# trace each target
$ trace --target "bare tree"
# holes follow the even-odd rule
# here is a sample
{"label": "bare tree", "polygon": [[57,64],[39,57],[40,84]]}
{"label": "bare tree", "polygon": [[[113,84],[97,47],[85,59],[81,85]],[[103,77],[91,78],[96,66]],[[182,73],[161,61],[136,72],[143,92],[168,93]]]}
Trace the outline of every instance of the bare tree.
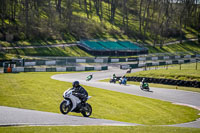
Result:
{"label": "bare tree", "polygon": [[87,13],[87,17],[89,20],[89,14],[88,7],[87,0],[84,0],[84,4],[86,15]]}
{"label": "bare tree", "polygon": [[94,1],[94,5],[96,9],[96,13],[98,17],[99,16],[100,21],[102,21],[103,15],[102,2],[102,0],[92,0]]}
{"label": "bare tree", "polygon": [[114,24],[115,14],[117,6],[117,4],[118,0],[111,0],[111,12],[110,21],[113,25]]}
{"label": "bare tree", "polygon": [[123,24],[125,31],[126,35],[127,34],[128,28],[128,19],[129,21],[128,16],[128,8],[127,4],[128,0],[123,0],[123,7],[122,5],[123,9]]}

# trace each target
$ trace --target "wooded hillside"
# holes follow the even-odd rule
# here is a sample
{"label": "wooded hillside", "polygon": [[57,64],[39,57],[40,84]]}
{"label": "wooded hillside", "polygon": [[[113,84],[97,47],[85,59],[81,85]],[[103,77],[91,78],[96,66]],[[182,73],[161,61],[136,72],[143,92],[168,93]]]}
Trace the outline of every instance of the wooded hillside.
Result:
{"label": "wooded hillside", "polygon": [[61,40],[74,41],[82,39],[98,39],[107,38],[139,40],[144,42],[153,44],[158,43],[163,43],[169,40],[181,40],[187,38],[196,38],[200,32],[200,4],[199,6],[200,0],[0,0],[0,40],[4,41],[7,40],[11,41],[28,40]]}

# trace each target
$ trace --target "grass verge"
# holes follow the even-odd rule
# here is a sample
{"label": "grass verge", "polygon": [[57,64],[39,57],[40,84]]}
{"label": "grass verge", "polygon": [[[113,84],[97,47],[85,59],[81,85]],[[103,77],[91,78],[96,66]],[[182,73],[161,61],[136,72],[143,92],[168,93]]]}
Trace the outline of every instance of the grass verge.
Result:
{"label": "grass verge", "polygon": [[5,133],[46,133],[62,133],[68,131],[66,132],[75,133],[116,133],[157,133],[163,133],[161,132],[168,133],[199,133],[200,131],[200,129],[198,128],[191,128],[177,127],[173,127],[155,126],[114,126],[52,126],[46,126],[42,127],[38,126],[35,127],[30,126],[26,127],[0,127],[0,132]]}
{"label": "grass verge", "polygon": [[91,55],[82,50],[76,46],[72,46],[70,47],[60,47],[44,48],[35,48],[19,49],[14,49],[8,50],[8,53],[11,54],[23,55],[27,56],[25,55],[38,56],[72,56],[83,57],[81,56],[86,57],[90,57]]}
{"label": "grass verge", "polygon": [[160,46],[152,47],[154,46],[147,46],[148,50],[149,48],[149,53],[171,53],[182,52],[190,54],[193,54],[193,51],[200,51],[200,49],[199,45],[197,41],[193,41],[189,42],[185,42],[182,44],[174,44],[163,46],[161,49]]}
{"label": "grass verge", "polygon": [[[170,124],[183,123],[196,120],[200,116],[198,115],[199,111],[189,107],[174,105],[169,102],[166,102],[154,99],[147,98],[116,92],[101,89],[92,87],[84,86],[92,97],[88,102],[92,105],[93,109],[93,113],[91,117],[98,118],[127,122],[151,125],[163,125]],[[61,74],[59,73],[44,73],[37,72],[39,73],[29,73],[7,74],[0,74],[0,105],[7,106],[22,108],[37,110],[41,111],[54,112],[59,113],[59,103],[63,100],[62,95],[65,90],[71,87],[71,83],[63,82],[54,80],[49,77],[55,74]],[[72,115],[81,115],[74,113],[69,113]]]}
{"label": "grass verge", "polygon": [[189,64],[182,64],[181,67],[181,71],[180,69],[180,65],[174,65],[171,67],[168,66],[168,67],[167,71],[166,68],[161,68],[157,70],[150,70],[146,69],[149,71],[142,71],[134,73],[126,74],[126,76],[130,77],[134,76],[143,77],[161,78],[170,79],[180,80],[191,81],[200,81],[200,63],[197,63],[197,70],[195,69],[196,67],[196,63],[191,63]]}

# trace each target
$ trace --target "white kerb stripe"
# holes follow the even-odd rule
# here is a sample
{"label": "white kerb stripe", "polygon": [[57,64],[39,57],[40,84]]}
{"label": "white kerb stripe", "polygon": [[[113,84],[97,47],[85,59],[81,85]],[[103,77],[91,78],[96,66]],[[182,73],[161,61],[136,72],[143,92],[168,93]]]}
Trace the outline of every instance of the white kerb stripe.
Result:
{"label": "white kerb stripe", "polygon": [[159,62],[152,62],[152,65],[159,65]]}
{"label": "white kerb stripe", "polygon": [[164,56],[164,59],[169,59],[169,56]]}
{"label": "white kerb stripe", "polygon": [[142,61],[146,60],[146,57],[139,57],[139,61]]}
{"label": "white kerb stripe", "polygon": [[184,63],[184,60],[178,60],[178,63]]}
{"label": "white kerb stripe", "polygon": [[76,59],[76,62],[79,63],[86,63],[86,59]]}
{"label": "white kerb stripe", "polygon": [[191,64],[192,63],[196,62],[196,59],[190,59]]}
{"label": "white kerb stripe", "polygon": [[46,61],[45,64],[48,65],[55,65],[56,63],[56,61]]}
{"label": "white kerb stripe", "polygon": [[172,64],[172,60],[168,60],[170,61],[166,61],[166,64]]}
{"label": "white kerb stripe", "polygon": [[36,64],[36,62],[25,62],[25,64],[23,65],[28,66],[35,66]]}
{"label": "white kerb stripe", "polygon": [[103,59],[94,59],[94,62],[97,63],[103,63]]}
{"label": "white kerb stripe", "polygon": [[191,55],[185,55],[184,58],[191,58]]}
{"label": "white kerb stripe", "polygon": [[158,57],[152,57],[152,60],[158,60]]}
{"label": "white kerb stripe", "polygon": [[145,66],[145,64],[138,64],[139,67],[141,67]]}
{"label": "white kerb stripe", "polygon": [[181,57],[177,55],[176,57],[175,55],[175,59],[179,59]]}
{"label": "white kerb stripe", "polygon": [[130,66],[131,65],[122,65],[122,69],[128,69]]}
{"label": "white kerb stripe", "polygon": [[111,59],[111,62],[119,62],[119,59]]}
{"label": "white kerb stripe", "polygon": [[80,67],[76,67],[76,71],[85,71],[85,67],[84,67],[78,66]]}
{"label": "white kerb stripe", "polygon": [[24,72],[24,67],[15,67],[17,68],[12,68],[12,72]]}
{"label": "white kerb stripe", "polygon": [[94,70],[101,70],[102,67],[100,66],[96,66],[95,65]]}
{"label": "white kerb stripe", "polygon": [[46,72],[46,68],[35,68],[35,71],[38,72]]}
{"label": "white kerb stripe", "polygon": [[65,72],[66,70],[66,68],[64,67],[60,67],[56,68],[56,71],[59,72]]}

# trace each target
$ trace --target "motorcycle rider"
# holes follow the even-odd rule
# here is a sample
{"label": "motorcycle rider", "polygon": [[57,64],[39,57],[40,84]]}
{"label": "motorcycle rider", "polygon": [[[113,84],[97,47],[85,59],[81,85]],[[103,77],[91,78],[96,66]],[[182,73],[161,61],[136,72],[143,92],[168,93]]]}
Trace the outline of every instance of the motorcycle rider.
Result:
{"label": "motorcycle rider", "polygon": [[71,88],[75,94],[75,96],[76,96],[80,99],[82,103],[85,103],[87,101],[88,93],[81,85],[80,87],[79,81],[74,81],[72,85],[74,87],[72,88]]}
{"label": "motorcycle rider", "polygon": [[143,78],[141,84],[142,82],[142,86],[144,86],[145,80],[145,78]]}
{"label": "motorcycle rider", "polygon": [[116,79],[116,75],[114,73],[112,77],[114,79]]}
{"label": "motorcycle rider", "polygon": [[124,75],[123,78],[122,83],[125,84],[126,84],[127,80],[127,79]]}

